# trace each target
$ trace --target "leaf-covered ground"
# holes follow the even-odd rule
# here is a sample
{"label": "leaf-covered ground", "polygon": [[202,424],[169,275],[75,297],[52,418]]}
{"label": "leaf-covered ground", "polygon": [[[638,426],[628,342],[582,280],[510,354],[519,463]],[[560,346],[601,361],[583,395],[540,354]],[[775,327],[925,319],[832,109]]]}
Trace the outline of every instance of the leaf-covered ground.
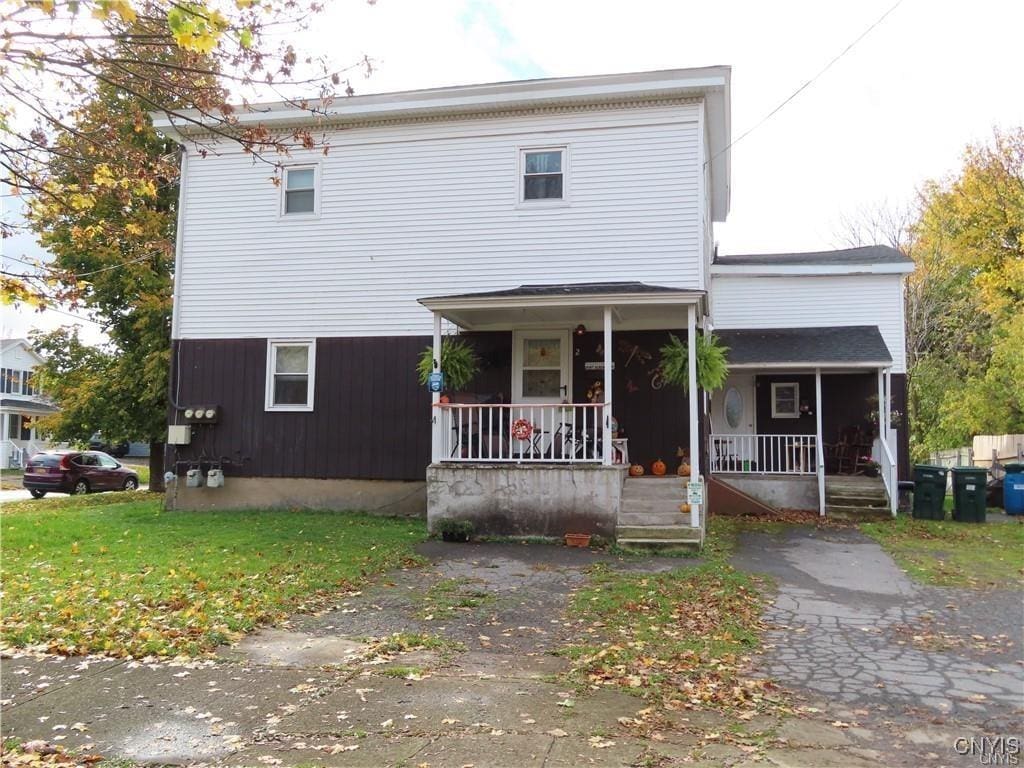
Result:
{"label": "leaf-covered ground", "polygon": [[422,521],[385,519],[350,513],[315,511],[166,512],[157,499],[97,506],[88,502],[111,499],[112,494],[71,498],[34,507],[17,503],[13,514],[6,508],[2,520],[4,605],[0,636],[7,646],[35,646],[57,654],[99,652],[120,656],[201,654],[258,625],[277,621],[296,611],[311,608],[374,575],[414,559],[413,547],[426,536]]}
{"label": "leaf-covered ground", "polygon": [[744,671],[758,647],[766,582],[729,566],[728,559],[740,521],[718,518],[712,520],[702,563],[659,574],[629,574],[601,567],[593,567],[588,585],[575,594],[569,614],[588,622],[587,636],[563,651],[573,660],[572,676],[582,685],[615,685],[653,696],[670,709],[703,707],[745,710],[749,715],[778,698],[770,681],[748,677]]}
{"label": "leaf-covered ground", "polygon": [[1008,586],[1024,582],[1024,521],[976,524],[947,521],[918,520],[902,515],[895,520],[860,525],[861,530],[880,544],[913,579],[926,584],[967,587]]}

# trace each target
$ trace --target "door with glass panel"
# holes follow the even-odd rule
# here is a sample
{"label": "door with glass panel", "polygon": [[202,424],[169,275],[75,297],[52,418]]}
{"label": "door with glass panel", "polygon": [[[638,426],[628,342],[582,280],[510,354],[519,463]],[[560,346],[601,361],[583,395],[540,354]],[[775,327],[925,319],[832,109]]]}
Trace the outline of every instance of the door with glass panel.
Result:
{"label": "door with glass panel", "polygon": [[571,400],[570,342],[568,330],[538,331],[514,331],[513,364],[513,380],[512,384],[513,402],[529,404],[554,404]]}

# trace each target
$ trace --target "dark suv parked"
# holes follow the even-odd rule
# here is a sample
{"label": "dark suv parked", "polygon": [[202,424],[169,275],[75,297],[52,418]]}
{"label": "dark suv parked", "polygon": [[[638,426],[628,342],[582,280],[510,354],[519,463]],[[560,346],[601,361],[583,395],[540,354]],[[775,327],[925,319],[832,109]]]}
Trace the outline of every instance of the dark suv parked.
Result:
{"label": "dark suv parked", "polygon": [[121,458],[127,455],[131,446],[127,441],[123,441],[116,443],[107,443],[98,432],[90,438],[88,446],[89,450],[107,453],[117,458]]}
{"label": "dark suv parked", "polygon": [[108,490],[136,490],[139,486],[139,478],[135,471],[123,465],[105,453],[94,451],[52,451],[34,455],[28,462],[23,475],[23,485],[34,498],[42,498],[48,492],[58,492],[77,494]]}

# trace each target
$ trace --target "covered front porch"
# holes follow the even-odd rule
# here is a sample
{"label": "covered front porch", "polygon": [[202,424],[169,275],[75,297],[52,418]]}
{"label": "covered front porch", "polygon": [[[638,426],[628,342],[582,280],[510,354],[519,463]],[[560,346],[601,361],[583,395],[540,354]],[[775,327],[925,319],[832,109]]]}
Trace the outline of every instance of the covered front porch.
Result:
{"label": "covered front porch", "polygon": [[689,528],[699,538],[704,525],[699,503],[680,511],[687,498],[687,481],[699,482],[701,474],[698,425],[698,395],[695,357],[690,355],[690,393],[665,385],[658,372],[659,350],[672,333],[694,348],[703,293],[631,282],[521,287],[507,291],[421,299],[434,316],[434,364],[440,369],[439,349],[454,330],[480,357],[480,372],[464,390],[432,392],[432,461],[428,471],[428,520],[432,529],[441,518],[470,519],[481,533],[560,536],[571,531],[615,537],[629,465],[640,464],[649,472],[657,460],[674,477],[684,455],[689,469],[666,496],[665,526]]}
{"label": "covered front porch", "polygon": [[[896,513],[899,437],[892,423],[893,403],[892,358],[876,326],[717,330],[717,335],[730,350],[730,375],[724,388],[711,397],[711,430],[708,447],[709,474],[738,490],[777,509],[816,509],[820,514]],[[856,477],[857,494],[849,495],[852,481],[842,482],[843,477]]]}

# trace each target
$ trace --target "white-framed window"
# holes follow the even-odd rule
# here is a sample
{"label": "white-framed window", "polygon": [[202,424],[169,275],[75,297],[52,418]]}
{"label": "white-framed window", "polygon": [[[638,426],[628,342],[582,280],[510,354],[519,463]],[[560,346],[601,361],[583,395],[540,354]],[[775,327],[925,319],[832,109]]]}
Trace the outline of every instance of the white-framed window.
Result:
{"label": "white-framed window", "polygon": [[799,418],[799,384],[795,382],[776,382],[771,384],[771,410],[772,418]]}
{"label": "white-framed window", "polygon": [[519,187],[519,202],[523,204],[543,204],[553,202],[564,202],[568,200],[568,156],[567,147],[520,148]]}
{"label": "white-framed window", "polygon": [[314,340],[269,340],[268,344],[266,394],[266,409],[282,411],[313,411],[314,399],[315,357],[316,346]]}
{"label": "white-framed window", "polygon": [[283,216],[302,215],[317,215],[319,211],[319,165],[285,166],[282,172],[282,191],[281,212]]}

